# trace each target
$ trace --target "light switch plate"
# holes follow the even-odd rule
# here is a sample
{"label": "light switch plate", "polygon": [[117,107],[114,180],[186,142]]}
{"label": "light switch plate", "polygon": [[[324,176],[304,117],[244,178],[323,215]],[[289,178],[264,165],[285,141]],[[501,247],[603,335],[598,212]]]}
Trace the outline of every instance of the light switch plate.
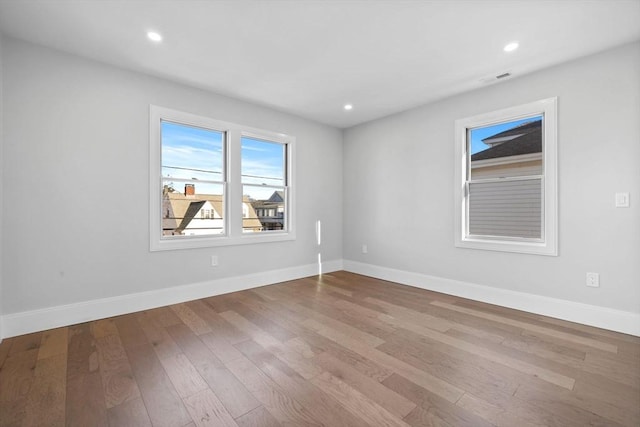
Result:
{"label": "light switch plate", "polygon": [[630,203],[629,202],[629,193],[616,193],[615,198],[615,206],[618,207],[629,207]]}

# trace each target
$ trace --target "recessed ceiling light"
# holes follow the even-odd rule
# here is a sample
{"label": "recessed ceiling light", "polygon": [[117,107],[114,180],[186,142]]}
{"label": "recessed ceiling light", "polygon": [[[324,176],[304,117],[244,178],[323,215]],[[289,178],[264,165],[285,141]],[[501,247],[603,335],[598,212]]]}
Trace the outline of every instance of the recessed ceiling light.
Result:
{"label": "recessed ceiling light", "polygon": [[351,104],[345,104],[344,107],[344,109],[348,111],[353,109],[353,105]]}
{"label": "recessed ceiling light", "polygon": [[158,33],[153,31],[149,31],[148,33],[147,31],[147,36],[151,41],[158,42],[162,41],[162,36]]}
{"label": "recessed ceiling light", "polygon": [[502,49],[506,52],[511,52],[517,49],[519,46],[518,42],[512,42],[508,44]]}

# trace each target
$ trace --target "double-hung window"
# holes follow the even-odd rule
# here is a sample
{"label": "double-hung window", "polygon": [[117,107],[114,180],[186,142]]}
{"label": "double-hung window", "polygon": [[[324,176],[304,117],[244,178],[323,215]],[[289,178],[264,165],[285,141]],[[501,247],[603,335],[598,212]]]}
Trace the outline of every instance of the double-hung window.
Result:
{"label": "double-hung window", "polygon": [[150,114],[150,250],[190,248],[287,240],[295,239],[293,207],[293,179],[294,137],[221,121],[151,105]]}
{"label": "double-hung window", "polygon": [[557,255],[557,234],[556,99],[552,98],[456,121],[456,173],[455,210],[456,214],[455,243],[458,247],[550,255]]}

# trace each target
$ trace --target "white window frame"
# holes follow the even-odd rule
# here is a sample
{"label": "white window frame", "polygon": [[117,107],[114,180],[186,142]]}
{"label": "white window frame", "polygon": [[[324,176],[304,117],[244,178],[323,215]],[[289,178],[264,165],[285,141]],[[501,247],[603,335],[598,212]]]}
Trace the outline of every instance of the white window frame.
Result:
{"label": "white window frame", "polygon": [[[558,256],[557,169],[557,98],[554,97],[457,120],[455,124],[455,227],[455,247],[533,254],[553,256]],[[470,129],[473,129],[516,120],[537,115],[543,115],[543,170],[542,183],[543,187],[542,198],[542,238],[538,239],[486,236],[470,236],[468,232],[468,210],[467,171],[470,156],[468,152],[470,145],[468,138]]]}
{"label": "white window frame", "polygon": [[[150,105],[150,163],[149,186],[150,190],[149,207],[150,251],[200,248],[296,240],[295,217],[295,137],[288,135],[249,127],[154,105]],[[200,236],[162,236],[162,183],[161,156],[162,152],[161,129],[161,121],[166,121],[213,130],[225,133],[224,151],[225,155],[226,181],[224,185],[224,211],[225,233],[220,235]],[[248,134],[269,141],[277,142],[285,145],[287,162],[285,166],[287,175],[285,208],[287,211],[285,215],[285,230],[253,233],[243,233],[243,189],[241,177],[241,137]]]}

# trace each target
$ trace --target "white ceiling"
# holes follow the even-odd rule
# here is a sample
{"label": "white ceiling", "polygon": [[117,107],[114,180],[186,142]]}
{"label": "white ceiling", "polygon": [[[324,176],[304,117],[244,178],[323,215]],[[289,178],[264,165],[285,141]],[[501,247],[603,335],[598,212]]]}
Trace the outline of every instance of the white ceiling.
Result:
{"label": "white ceiling", "polygon": [[[122,67],[158,76],[291,113],[341,128],[348,127],[488,84],[482,81],[510,71],[514,77],[549,66],[640,39],[640,0],[324,0],[201,1],[185,0],[0,0],[0,29],[4,34],[102,61]],[[164,35],[163,43],[154,44],[145,37],[150,28]],[[513,53],[503,53],[502,46],[516,39],[521,47]],[[343,111],[345,102],[355,105],[352,111]]]}

